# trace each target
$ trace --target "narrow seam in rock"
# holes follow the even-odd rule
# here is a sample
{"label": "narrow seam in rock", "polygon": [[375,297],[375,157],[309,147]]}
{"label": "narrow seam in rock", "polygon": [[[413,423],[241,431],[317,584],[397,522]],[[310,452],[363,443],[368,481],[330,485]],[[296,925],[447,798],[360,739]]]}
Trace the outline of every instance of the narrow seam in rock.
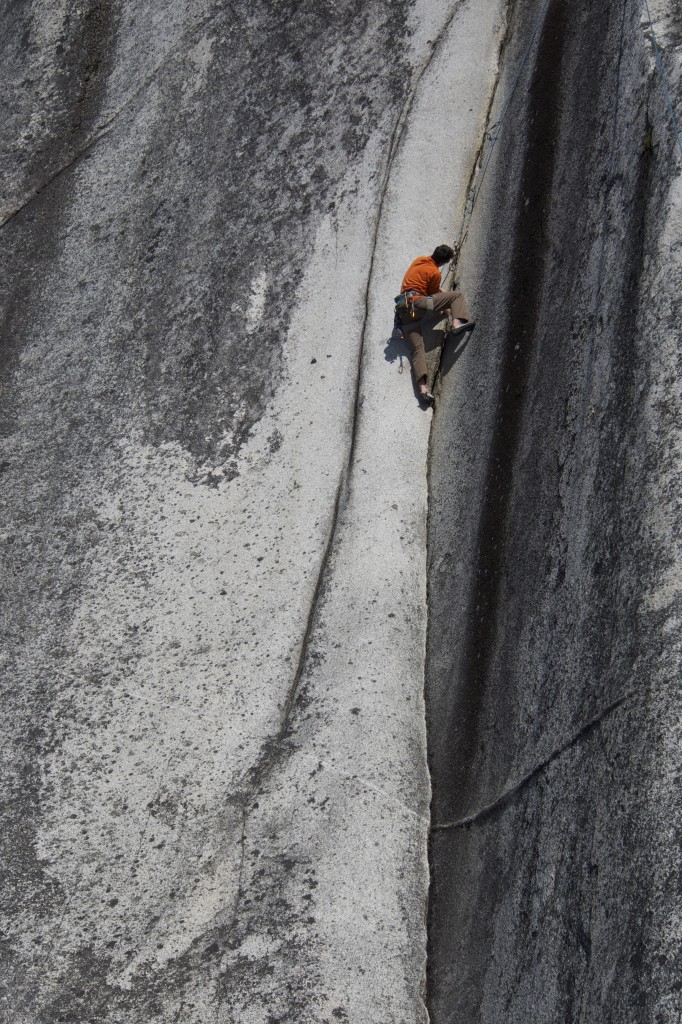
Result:
{"label": "narrow seam in rock", "polygon": [[610,704],[586,723],[567,741],[551,753],[513,785],[484,807],[463,818],[454,821],[432,824],[431,832],[450,830],[466,827],[484,820],[497,811],[502,809],[547,767],[574,746],[584,737],[593,731],[601,722],[634,696],[637,691],[631,690]]}

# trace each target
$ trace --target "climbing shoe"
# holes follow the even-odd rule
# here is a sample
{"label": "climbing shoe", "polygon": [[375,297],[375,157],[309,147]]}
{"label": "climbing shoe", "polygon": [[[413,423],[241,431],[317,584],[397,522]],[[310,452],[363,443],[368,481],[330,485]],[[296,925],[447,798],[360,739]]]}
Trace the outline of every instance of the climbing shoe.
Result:
{"label": "climbing shoe", "polygon": [[450,336],[456,336],[474,328],[477,324],[473,319],[465,322],[456,327],[449,327],[446,333]]}

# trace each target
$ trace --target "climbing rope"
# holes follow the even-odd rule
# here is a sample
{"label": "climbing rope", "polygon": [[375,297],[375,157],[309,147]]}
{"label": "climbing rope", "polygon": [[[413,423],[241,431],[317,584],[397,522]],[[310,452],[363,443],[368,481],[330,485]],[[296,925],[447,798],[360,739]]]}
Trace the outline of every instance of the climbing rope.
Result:
{"label": "climbing rope", "polygon": [[[452,246],[455,254],[448,267],[447,275],[454,271],[463,245],[466,239],[476,203],[496,144],[499,137],[524,68],[533,46],[536,36],[543,21],[551,0],[544,0],[524,53],[519,64],[508,95],[497,121],[490,130],[485,131],[483,151],[479,157],[476,173],[469,187],[458,235]],[[649,26],[665,98],[670,115],[677,146],[682,158],[682,141],[672,103],[665,69],[653,24],[648,0],[643,0],[649,22]]]}
{"label": "climbing rope", "polygon": [[479,156],[477,171],[469,187],[467,198],[458,235],[452,246],[455,254],[449,268],[453,269],[456,264],[462,247],[467,236],[473,213],[493,152],[508,113],[517,87],[534,42],[551,0],[545,0],[535,22],[533,29],[524,53],[519,64],[508,95],[497,121],[490,130],[485,132],[484,139],[484,151]]}
{"label": "climbing rope", "polygon": [[682,157],[682,141],[673,106],[670,93],[666,71],[663,62],[654,27],[648,0],[644,0],[644,4],[649,22],[649,28],[655,52],[656,59],[665,99],[670,115],[672,126],[680,156]]}

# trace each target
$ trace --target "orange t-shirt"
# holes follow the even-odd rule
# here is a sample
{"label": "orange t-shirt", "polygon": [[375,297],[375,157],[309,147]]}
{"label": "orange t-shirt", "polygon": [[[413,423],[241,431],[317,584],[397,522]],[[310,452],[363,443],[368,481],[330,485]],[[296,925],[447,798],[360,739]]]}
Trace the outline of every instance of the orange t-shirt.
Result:
{"label": "orange t-shirt", "polygon": [[407,270],[402,283],[401,291],[415,290],[424,295],[432,295],[441,290],[441,271],[430,256],[423,256],[415,259]]}

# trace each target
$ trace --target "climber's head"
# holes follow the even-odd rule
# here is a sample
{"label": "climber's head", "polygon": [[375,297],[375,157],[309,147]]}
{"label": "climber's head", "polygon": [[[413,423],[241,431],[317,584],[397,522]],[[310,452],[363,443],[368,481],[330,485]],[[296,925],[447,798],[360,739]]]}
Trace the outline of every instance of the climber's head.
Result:
{"label": "climber's head", "polygon": [[439,267],[451,261],[454,255],[454,251],[450,246],[444,245],[439,245],[433,252],[431,257]]}

